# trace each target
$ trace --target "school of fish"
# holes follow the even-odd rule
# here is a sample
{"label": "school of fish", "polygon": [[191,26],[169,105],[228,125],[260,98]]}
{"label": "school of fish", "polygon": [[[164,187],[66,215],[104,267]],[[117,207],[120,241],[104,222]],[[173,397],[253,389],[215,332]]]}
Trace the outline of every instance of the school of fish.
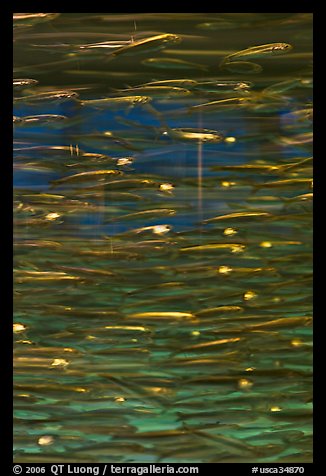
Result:
{"label": "school of fish", "polygon": [[312,233],[313,192],[312,15],[308,13],[160,13],[14,13],[13,129],[14,213],[14,461],[20,463],[114,463],[198,463],[215,462],[296,463],[312,461]]}

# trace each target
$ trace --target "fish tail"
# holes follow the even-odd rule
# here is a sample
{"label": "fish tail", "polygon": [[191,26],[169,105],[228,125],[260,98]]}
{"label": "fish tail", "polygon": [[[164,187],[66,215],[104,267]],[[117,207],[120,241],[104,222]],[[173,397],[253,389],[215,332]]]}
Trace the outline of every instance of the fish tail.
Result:
{"label": "fish tail", "polygon": [[111,53],[106,55],[103,60],[104,62],[105,63],[106,63],[113,60],[117,55],[117,54],[113,52]]}
{"label": "fish tail", "polygon": [[49,189],[51,190],[57,187],[60,183],[60,181],[58,180],[50,180],[49,183],[50,184]]}
{"label": "fish tail", "polygon": [[291,198],[285,197],[279,197],[280,201],[282,202],[283,206],[281,210],[283,211],[287,211],[289,206],[291,205]]}
{"label": "fish tail", "polygon": [[253,184],[251,184],[252,189],[251,194],[252,195],[256,194],[257,193],[261,190],[262,187],[263,189],[263,185],[255,183]]}
{"label": "fish tail", "polygon": [[127,108],[126,111],[126,115],[129,115],[130,111],[136,106],[134,104],[130,104]]}
{"label": "fish tail", "polygon": [[230,57],[228,56],[224,58],[223,58],[221,62],[219,64],[219,68],[223,69],[222,68],[227,64],[230,63]]}

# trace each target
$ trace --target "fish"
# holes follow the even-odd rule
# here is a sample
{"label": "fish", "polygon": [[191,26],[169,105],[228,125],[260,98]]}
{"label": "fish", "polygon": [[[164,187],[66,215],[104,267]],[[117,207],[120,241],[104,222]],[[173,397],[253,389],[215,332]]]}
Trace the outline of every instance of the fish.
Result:
{"label": "fish", "polygon": [[190,346],[184,347],[179,351],[182,352],[186,350],[193,351],[191,350],[201,349],[218,345],[223,345],[225,344],[238,342],[242,339],[238,337],[234,338],[219,339],[214,341],[203,342],[198,344],[194,344]]}
{"label": "fish", "polygon": [[151,102],[152,98],[148,96],[134,95],[136,96],[112,97],[99,99],[83,100],[79,102],[83,106],[89,106],[99,108],[103,108],[101,107],[108,108],[115,107],[132,106],[144,104]]}
{"label": "fish", "polygon": [[156,320],[165,319],[173,319],[171,320],[178,319],[196,319],[196,316],[193,314],[188,312],[166,311],[162,312],[156,311],[153,312],[140,312],[126,315],[127,320],[128,319],[148,319],[152,320],[152,319]]}
{"label": "fish", "polygon": [[296,145],[307,144],[312,143],[313,139],[313,132],[305,132],[305,133],[294,135],[296,136],[283,136],[277,137],[276,142],[286,146],[289,145]]}
{"label": "fish", "polygon": [[294,163],[285,164],[279,165],[268,165],[256,163],[243,164],[239,165],[230,165],[212,166],[211,170],[217,171],[250,172],[266,173],[274,175],[278,175],[293,171],[293,169],[300,169],[303,164],[308,164],[312,162],[312,158],[307,158]]}
{"label": "fish", "polygon": [[20,102],[28,104],[33,104],[41,102],[60,102],[70,100],[76,100],[78,96],[78,93],[73,91],[67,91],[61,90],[63,91],[52,91],[48,92],[36,93],[32,95],[17,97],[13,99],[13,102],[16,103]]}
{"label": "fish", "polygon": [[129,94],[134,92],[137,94],[150,96],[151,98],[158,97],[171,97],[175,96],[179,97],[180,96],[182,97],[191,95],[191,91],[187,89],[175,86],[157,85],[148,85],[146,86],[139,86],[135,88],[132,88],[116,90],[118,93],[125,94]]}
{"label": "fish", "polygon": [[196,316],[201,317],[201,316],[214,315],[218,313],[238,312],[242,312],[244,311],[243,307],[239,306],[229,305],[231,306],[220,306],[212,308],[204,309],[196,312]]}
{"label": "fish", "polygon": [[[76,167],[76,168],[93,167],[96,165],[105,164],[110,164],[119,165],[118,162],[120,159],[123,160],[124,158],[117,158],[111,157],[104,154],[96,153],[90,153],[79,151],[78,158],[78,162],[68,163],[65,164],[66,167]],[[125,158],[126,160],[128,164],[133,162],[133,158]],[[122,164],[123,166],[123,161]]]}
{"label": "fish", "polygon": [[[37,78],[39,85],[15,85],[15,98],[64,90],[80,94],[73,101],[14,102],[14,197],[14,350],[15,460],[34,463],[33,454],[41,462],[88,462],[105,462],[110,458],[128,465],[146,461],[153,463],[222,462],[311,461],[311,446],[312,258],[311,213],[313,204],[311,143],[312,107],[311,20],[296,14],[225,14],[63,13],[55,22],[14,25],[14,78]],[[299,51],[277,59],[271,54],[229,59],[219,68],[221,60],[250,45],[286,40]],[[167,30],[181,38],[181,45],[160,41]],[[155,56],[157,66],[141,63]],[[149,98],[148,102],[132,103],[139,97]],[[180,65],[179,60],[188,60],[189,69]],[[53,445],[42,444],[52,437]],[[140,42],[154,37],[160,40]]]}
{"label": "fish", "polygon": [[260,184],[255,184],[254,187],[255,189],[266,188],[283,188],[288,189],[289,187],[292,188],[306,188],[304,187],[312,188],[313,184],[313,179],[311,178],[292,178],[288,179],[285,179],[267,182]]}
{"label": "fish", "polygon": [[307,107],[309,108],[298,109],[291,112],[285,115],[286,117],[287,118],[296,120],[300,122],[309,121],[307,122],[312,122],[313,120],[313,108],[311,107]]}
{"label": "fish", "polygon": [[277,94],[275,95],[281,94],[294,88],[302,86],[302,80],[298,78],[294,78],[296,79],[291,79],[277,83],[274,84],[263,89],[262,94],[266,94],[271,95]]}
{"label": "fish", "polygon": [[[41,44],[39,43],[31,45],[37,48],[43,48],[49,51],[55,49],[62,50],[70,52],[79,52],[82,50],[87,50],[81,53],[88,53],[88,49],[89,50],[100,48],[108,48],[117,49],[128,45],[132,43],[132,40],[107,40],[107,41],[92,43],[79,44],[71,43],[62,43],[64,42],[56,43]],[[71,34],[71,37],[79,37],[78,33],[80,34],[81,32],[75,32]],[[56,35],[51,34],[52,38],[56,38]],[[47,38],[44,35],[43,38]]]}
{"label": "fish", "polygon": [[213,130],[206,129],[184,128],[167,128],[161,135],[166,135],[171,137],[171,138],[183,141],[207,142],[212,143],[217,143],[223,141],[224,137],[220,132]]}
{"label": "fish", "polygon": [[13,79],[13,88],[16,89],[21,89],[23,88],[37,85],[39,82],[39,81],[34,79],[30,79],[26,78],[27,79]]}
{"label": "fish", "polygon": [[108,249],[106,250],[82,250],[80,251],[76,250],[76,254],[83,256],[97,257],[105,259],[114,260],[126,260],[141,259],[141,255],[137,253],[133,253],[129,252],[119,251],[112,249]]}
{"label": "fish", "polygon": [[40,281],[42,282],[55,281],[53,282],[62,281],[79,281],[82,279],[78,276],[73,276],[68,274],[64,272],[44,271],[40,271],[14,270],[14,275],[17,283],[32,282]]}
{"label": "fish", "polygon": [[224,80],[214,80],[212,81],[198,81],[196,85],[192,88],[195,92],[200,91],[216,93],[223,93],[235,91],[244,92],[248,91],[253,86],[252,82],[246,81]]}
{"label": "fish", "polygon": [[14,27],[17,25],[26,25],[31,26],[38,23],[42,22],[51,21],[58,17],[61,13],[14,13],[13,15]]}
{"label": "fish", "polygon": [[99,189],[104,190],[125,189],[129,190],[151,188],[158,187],[160,183],[156,183],[154,180],[148,179],[142,179],[138,178],[132,179],[125,178],[127,179],[117,179],[113,181],[109,181],[99,182],[98,184],[91,186],[85,187],[84,186],[82,190],[86,191],[90,191]]}
{"label": "fish", "polygon": [[209,243],[211,244],[196,245],[180,248],[181,253],[182,252],[202,252],[216,250],[221,250],[225,249],[235,253],[242,252],[244,251],[246,247],[244,244],[234,243]]}
{"label": "fish", "polygon": [[63,183],[78,182],[76,183],[92,180],[103,180],[105,177],[115,175],[123,175],[123,172],[118,170],[94,170],[96,171],[83,172],[76,174],[64,177],[63,178],[50,181],[53,186],[59,185]]}
{"label": "fish", "polygon": [[312,326],[312,317],[302,317],[286,317],[277,319],[273,319],[262,323],[253,324],[244,326],[245,329],[252,330],[270,328],[286,327],[307,326]]}
{"label": "fish", "polygon": [[16,170],[26,171],[35,172],[51,172],[52,168],[44,164],[39,164],[36,162],[30,162],[28,163],[24,162],[26,163],[14,164],[13,165],[13,169]]}
{"label": "fish", "polygon": [[287,43],[270,43],[272,44],[267,44],[256,46],[251,47],[237,52],[229,55],[224,58],[223,62],[231,62],[235,59],[242,59],[242,58],[246,59],[259,58],[285,54],[292,50],[293,47]]}
{"label": "fish", "polygon": [[21,126],[39,126],[48,125],[54,123],[65,121],[68,119],[67,117],[62,115],[48,114],[39,114],[41,115],[29,116],[24,116],[17,118],[14,121],[15,124],[16,122]]}
{"label": "fish", "polygon": [[235,27],[234,23],[232,22],[220,20],[221,21],[213,22],[209,22],[201,23],[196,25],[196,28],[203,30],[214,31],[216,31],[228,29],[234,29]]}
{"label": "fish", "polygon": [[170,232],[172,228],[170,225],[164,224],[159,224],[161,225],[156,225],[143,227],[135,229],[133,229],[125,233],[126,234],[137,234],[148,233],[160,235],[164,235],[169,232]]}
{"label": "fish", "polygon": [[111,141],[124,149],[135,151],[141,150],[140,148],[129,141],[117,136],[110,131],[105,131],[101,134],[95,134],[97,133],[85,135],[82,139],[85,143],[89,146],[101,147],[101,150],[112,149]]}
{"label": "fish", "polygon": [[[92,49],[103,48],[108,49],[117,48],[123,48],[127,46],[132,44],[134,42],[131,40],[110,40],[112,41],[108,41],[93,43],[78,45],[77,46],[77,49],[82,50],[87,49],[85,50]],[[72,45],[72,46],[76,46],[76,45]]]}
{"label": "fish", "polygon": [[206,111],[207,110],[212,110],[212,111],[225,108],[232,107],[241,106],[247,102],[247,99],[243,98],[235,97],[237,98],[230,98],[219,100],[208,102],[209,103],[200,104],[189,107],[188,112],[198,111],[202,110]]}
{"label": "fish", "polygon": [[159,209],[154,209],[141,211],[128,214],[120,216],[116,218],[117,220],[134,219],[146,219],[146,218],[150,219],[163,216],[172,216],[176,214],[176,210],[172,209],[163,208]]}
{"label": "fish", "polygon": [[164,69],[169,68],[167,69],[193,70],[197,70],[208,71],[209,68],[205,65],[191,62],[175,58],[167,58],[146,58],[141,62],[143,65],[153,67],[153,68]]}
{"label": "fish", "polygon": [[36,248],[44,248],[55,249],[63,247],[62,243],[53,241],[45,240],[41,240],[29,241],[25,241],[17,243],[14,243],[14,247],[19,249],[24,248],[31,248],[29,247]]}
{"label": "fish", "polygon": [[251,62],[247,61],[232,61],[230,62],[224,62],[220,64],[220,69],[226,70],[233,73],[256,74],[262,72],[263,70],[262,66],[256,63]]}
{"label": "fish", "polygon": [[313,194],[312,192],[310,193],[303,194],[288,198],[288,197],[282,199],[286,202],[292,203],[304,201],[305,202],[314,200],[313,199]]}
{"label": "fish", "polygon": [[13,124],[19,125],[23,122],[22,117],[16,116],[14,114],[13,119]]}
{"label": "fish", "polygon": [[117,49],[108,56],[108,58],[117,56],[123,54],[132,54],[130,55],[146,53],[150,51],[156,51],[167,47],[172,44],[181,43],[181,37],[177,35],[173,34],[161,34],[150,37],[136,40],[127,45]]}
{"label": "fish", "polygon": [[173,87],[188,88],[192,88],[197,85],[199,84],[199,82],[195,80],[189,79],[169,79],[167,80],[161,80],[153,81],[142,84],[133,87],[136,89],[143,87],[156,86],[168,86]]}
{"label": "fish", "polygon": [[105,276],[110,277],[115,276],[115,273],[108,270],[99,269],[91,268],[87,268],[80,266],[81,267],[73,266],[67,266],[55,264],[52,264],[52,267],[59,270],[75,273],[79,275],[94,276]]}
{"label": "fish", "polygon": [[[35,154],[39,153],[42,156],[46,154],[52,155],[53,157],[60,156],[68,156],[66,155],[74,156],[72,155],[78,156],[81,151],[78,146],[68,145],[70,146],[38,146],[22,147],[18,147],[14,148],[14,152],[21,152],[25,154],[31,153]],[[14,158],[17,160],[17,157]]]}
{"label": "fish", "polygon": [[262,217],[266,218],[268,217],[272,217],[272,215],[270,212],[250,211],[245,211],[241,212],[237,212],[224,215],[217,216],[209,219],[204,220],[203,223],[208,223],[215,222],[221,220],[223,220],[243,218],[247,219],[248,218],[261,219]]}
{"label": "fish", "polygon": [[230,165],[212,166],[210,170],[219,171],[227,170],[225,171],[244,172],[254,172],[273,173],[278,174],[284,171],[284,166],[280,165],[274,165],[252,164],[243,164],[241,165]]}

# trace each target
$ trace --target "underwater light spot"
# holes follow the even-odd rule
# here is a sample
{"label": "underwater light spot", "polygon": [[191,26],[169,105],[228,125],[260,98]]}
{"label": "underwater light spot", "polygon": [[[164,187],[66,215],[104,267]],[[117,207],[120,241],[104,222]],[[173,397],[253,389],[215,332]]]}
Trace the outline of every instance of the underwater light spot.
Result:
{"label": "underwater light spot", "polygon": [[231,252],[234,253],[239,253],[244,251],[245,249],[245,245],[242,245],[236,244],[231,247]]}
{"label": "underwater light spot", "polygon": [[227,227],[229,228],[224,229],[223,234],[227,236],[231,236],[237,234],[237,230],[233,229],[235,228]]}
{"label": "underwater light spot", "polygon": [[156,234],[160,235],[168,233],[171,229],[171,226],[167,225],[157,225],[153,227],[153,233]]}
{"label": "underwater light spot", "polygon": [[131,157],[127,157],[123,158],[119,158],[117,161],[117,165],[120,166],[131,165],[129,164],[133,163],[133,158]]}
{"label": "underwater light spot", "polygon": [[38,440],[38,444],[41,446],[46,446],[50,445],[54,443],[54,438],[52,436],[46,435],[41,437]]}
{"label": "underwater light spot", "polygon": [[70,364],[69,363],[66,359],[57,358],[53,360],[51,364],[52,367],[66,367]]}
{"label": "underwater light spot", "polygon": [[221,186],[226,188],[236,185],[236,182],[222,181],[221,184]]}
{"label": "underwater light spot", "polygon": [[257,297],[257,295],[254,291],[248,290],[250,291],[246,291],[243,296],[243,299],[247,301],[253,299]]}
{"label": "underwater light spot", "polygon": [[13,332],[15,333],[19,333],[25,331],[27,328],[28,327],[23,324],[19,323],[14,323],[13,326]]}
{"label": "underwater light spot", "polygon": [[273,246],[271,242],[265,241],[263,242],[261,242],[259,246],[263,248],[271,248]]}
{"label": "underwater light spot", "polygon": [[115,397],[115,402],[120,403],[122,403],[126,401],[127,400],[123,397]]}
{"label": "underwater light spot", "polygon": [[55,212],[50,212],[52,213],[48,213],[45,217],[45,219],[49,221],[53,221],[60,217],[61,216],[60,214]]}
{"label": "underwater light spot", "polygon": [[249,389],[253,386],[253,382],[247,379],[243,378],[238,381],[238,387],[243,390],[245,390]]}
{"label": "underwater light spot", "polygon": [[231,267],[222,265],[218,268],[218,272],[222,274],[229,274],[232,270],[232,268]]}
{"label": "underwater light spot", "polygon": [[291,345],[294,347],[298,347],[304,345],[304,342],[300,339],[292,339],[291,341]]}
{"label": "underwater light spot", "polygon": [[170,183],[162,183],[161,185],[160,183],[159,190],[165,192],[170,192],[174,189],[174,185]]}

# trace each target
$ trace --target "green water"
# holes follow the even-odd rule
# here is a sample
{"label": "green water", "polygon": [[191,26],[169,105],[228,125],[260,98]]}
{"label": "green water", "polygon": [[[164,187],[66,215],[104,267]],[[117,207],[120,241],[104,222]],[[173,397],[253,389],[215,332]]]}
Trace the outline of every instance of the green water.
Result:
{"label": "green water", "polygon": [[[66,14],[26,17],[18,13],[14,20],[14,79],[36,79],[34,84],[14,88],[14,379],[14,460],[20,462],[198,463],[203,462],[312,462],[312,19],[310,14],[145,14]],[[260,45],[267,45],[263,54],[245,53],[236,58],[229,55]],[[268,46],[281,43],[293,47],[276,55]],[[133,104],[135,96],[148,98]],[[98,104],[86,101],[106,99]]]}

